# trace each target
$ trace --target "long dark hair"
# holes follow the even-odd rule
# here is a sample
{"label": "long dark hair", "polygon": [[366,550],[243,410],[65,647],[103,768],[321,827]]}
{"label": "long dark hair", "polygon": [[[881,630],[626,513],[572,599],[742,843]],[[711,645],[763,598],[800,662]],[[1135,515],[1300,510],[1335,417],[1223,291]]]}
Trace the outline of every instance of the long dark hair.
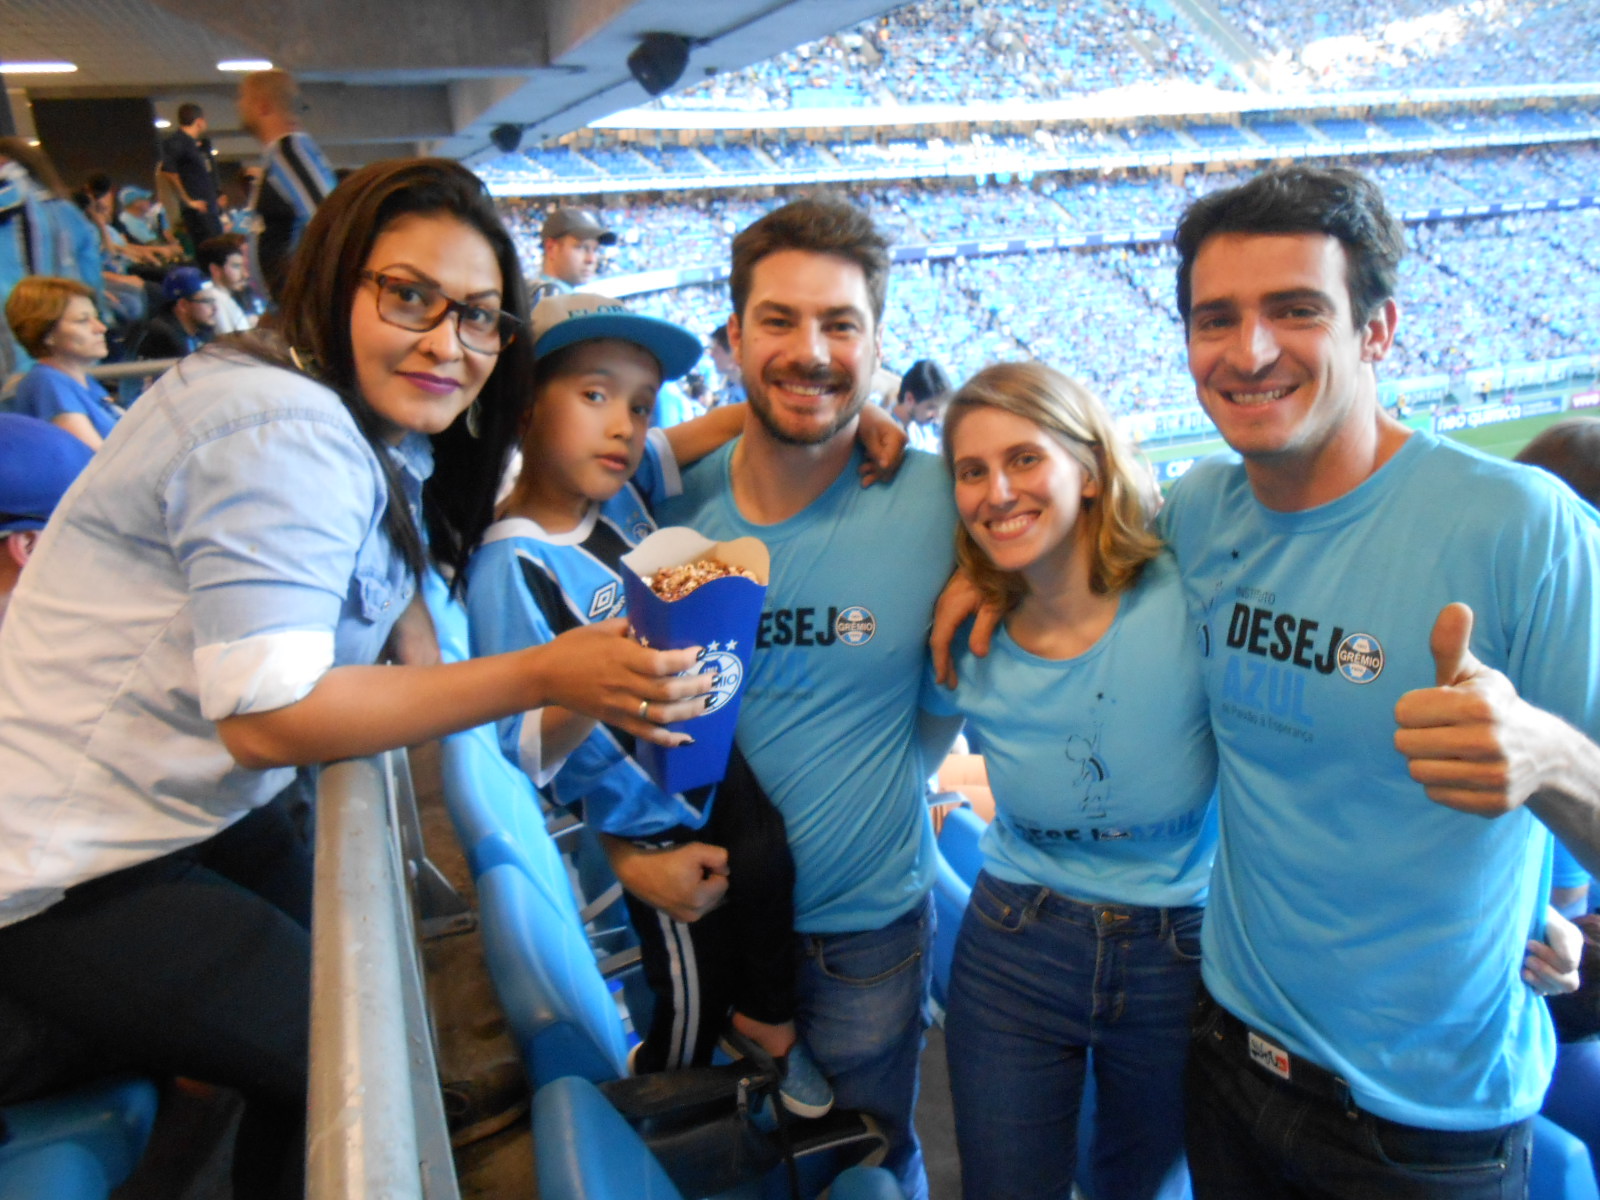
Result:
{"label": "long dark hair", "polygon": [[281,298],[281,313],[274,333],[226,340],[231,346],[277,366],[302,370],[337,392],[374,450],[389,486],[384,528],[415,573],[424,569],[428,552],[460,577],[471,549],[493,516],[494,499],[531,392],[531,360],[527,338],[520,336],[503,351],[477,398],[479,437],[468,435],[463,417],[432,439],[436,469],[423,494],[428,550],[408,510],[395,465],[384,442],[382,422],[358,388],[349,323],[362,271],[376,238],[395,220],[406,215],[448,214],[479,232],[492,248],[502,275],[502,305],[507,313],[526,320],[527,305],[518,255],[483,185],[471,172],[452,160],[427,158],[376,162],[348,176],[317,209],[291,261]]}

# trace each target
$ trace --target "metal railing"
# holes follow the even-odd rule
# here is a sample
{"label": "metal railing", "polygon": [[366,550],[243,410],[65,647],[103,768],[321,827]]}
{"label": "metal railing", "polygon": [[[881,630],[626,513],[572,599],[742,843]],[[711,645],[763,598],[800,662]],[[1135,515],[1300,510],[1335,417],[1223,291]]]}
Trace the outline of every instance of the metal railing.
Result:
{"label": "metal railing", "polygon": [[415,816],[405,752],[396,750],[380,757],[336,763],[323,768],[318,786],[306,1195],[309,1200],[459,1200],[422,980],[408,870],[401,846],[402,831]]}
{"label": "metal railing", "polygon": [[[88,376],[105,384],[117,382],[127,379],[159,376],[180,360],[174,359],[144,360],[96,365],[87,371]],[[4,403],[13,396],[25,373],[17,372],[0,382],[0,403]]]}

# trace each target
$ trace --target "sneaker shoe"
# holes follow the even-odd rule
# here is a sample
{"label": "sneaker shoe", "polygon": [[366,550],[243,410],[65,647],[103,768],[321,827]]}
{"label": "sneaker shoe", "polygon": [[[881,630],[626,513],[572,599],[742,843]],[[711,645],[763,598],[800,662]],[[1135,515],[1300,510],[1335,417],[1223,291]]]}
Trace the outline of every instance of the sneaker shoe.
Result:
{"label": "sneaker shoe", "polygon": [[797,1041],[783,1061],[784,1074],[779,1089],[780,1100],[788,1111],[803,1118],[818,1118],[829,1112],[834,1104],[834,1096],[831,1088],[803,1041]]}

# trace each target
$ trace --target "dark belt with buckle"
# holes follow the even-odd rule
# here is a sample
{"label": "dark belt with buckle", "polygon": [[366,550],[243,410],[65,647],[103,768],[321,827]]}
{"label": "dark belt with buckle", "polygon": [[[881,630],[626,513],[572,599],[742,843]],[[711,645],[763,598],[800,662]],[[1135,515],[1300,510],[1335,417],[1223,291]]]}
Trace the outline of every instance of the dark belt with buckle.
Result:
{"label": "dark belt with buckle", "polygon": [[1335,1104],[1352,1118],[1359,1112],[1347,1082],[1335,1073],[1301,1056],[1294,1055],[1269,1036],[1252,1028],[1221,1005],[1201,986],[1197,1003],[1196,1036],[1225,1057],[1247,1062],[1258,1072],[1279,1082]]}

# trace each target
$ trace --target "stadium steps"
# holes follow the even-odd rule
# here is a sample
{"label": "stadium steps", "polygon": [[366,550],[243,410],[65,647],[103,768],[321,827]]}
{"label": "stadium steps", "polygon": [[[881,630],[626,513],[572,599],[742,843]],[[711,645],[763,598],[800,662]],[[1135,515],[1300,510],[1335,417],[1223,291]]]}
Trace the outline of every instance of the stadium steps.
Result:
{"label": "stadium steps", "polygon": [[1253,91],[1271,90],[1271,79],[1269,67],[1254,44],[1221,15],[1212,0],[1169,0],[1173,8],[1186,19],[1200,37],[1247,88]]}

